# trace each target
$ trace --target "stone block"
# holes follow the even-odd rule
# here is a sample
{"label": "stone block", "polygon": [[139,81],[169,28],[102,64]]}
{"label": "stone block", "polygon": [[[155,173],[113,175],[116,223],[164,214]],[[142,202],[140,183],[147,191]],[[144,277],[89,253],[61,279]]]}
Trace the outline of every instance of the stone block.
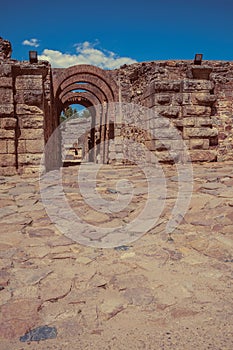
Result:
{"label": "stone block", "polygon": [[26,152],[29,153],[43,153],[44,151],[44,140],[42,139],[38,140],[26,140]]}
{"label": "stone block", "polygon": [[190,149],[201,149],[205,150],[209,149],[209,139],[191,139],[190,142]]}
{"label": "stone block", "polygon": [[159,94],[157,97],[157,103],[162,105],[166,104],[170,104],[171,100],[171,95],[169,94]]}
{"label": "stone block", "polygon": [[0,162],[1,166],[5,167],[10,166],[14,166],[15,164],[15,155],[13,154],[0,154]]}
{"label": "stone block", "polygon": [[12,66],[13,65],[4,63],[0,65],[0,77],[10,77],[12,74]]}
{"label": "stone block", "polygon": [[177,119],[172,120],[173,125],[176,127],[177,127],[178,130],[181,130],[183,126],[183,123],[184,119],[179,118]]}
{"label": "stone block", "polygon": [[7,153],[11,154],[15,154],[15,140],[7,140]]}
{"label": "stone block", "polygon": [[207,116],[207,117],[211,115],[211,109],[210,107],[195,105],[191,105],[189,106],[184,106],[182,112],[184,117],[195,116]]}
{"label": "stone block", "polygon": [[1,37],[0,38],[0,58],[1,62],[3,59],[3,61],[11,58],[12,51],[12,47],[10,41],[6,40]]}
{"label": "stone block", "polygon": [[22,173],[27,175],[31,175],[36,174],[38,177],[38,175],[40,172],[43,173],[45,172],[45,169],[39,165],[29,165],[22,168]]}
{"label": "stone block", "polygon": [[0,154],[4,154],[8,153],[7,150],[7,141],[5,140],[0,140]]}
{"label": "stone block", "polygon": [[20,139],[29,140],[37,140],[44,139],[44,133],[43,129],[20,129]]}
{"label": "stone block", "polygon": [[3,105],[12,104],[13,102],[13,90],[8,88],[0,88],[0,104]]}
{"label": "stone block", "polygon": [[214,84],[212,81],[204,80],[194,80],[184,79],[182,84],[182,88],[183,92],[188,92],[203,91],[207,90],[208,91],[212,90],[214,88]]}
{"label": "stone block", "polygon": [[13,115],[14,113],[14,107],[13,103],[11,104],[4,104],[0,103],[0,116],[3,115],[1,116],[9,115]]}
{"label": "stone block", "polygon": [[212,72],[213,68],[208,66],[202,65],[193,65],[191,69],[193,78],[195,79],[208,80],[211,72]]}
{"label": "stone block", "polygon": [[19,154],[18,157],[18,161],[20,165],[27,165],[29,164],[34,165],[40,165],[41,160],[42,156],[42,154]]}
{"label": "stone block", "polygon": [[178,162],[179,158],[179,152],[165,151],[161,151],[163,152],[155,152],[155,156],[156,156],[158,162],[160,163],[164,163],[173,164],[177,162]]}
{"label": "stone block", "polygon": [[212,162],[217,160],[217,154],[215,150],[190,150],[189,153],[190,157],[192,162]]}
{"label": "stone block", "polygon": [[154,82],[154,92],[165,92],[169,91],[174,92],[179,92],[180,90],[181,82],[176,80],[165,80],[161,81],[162,80]]}
{"label": "stone block", "polygon": [[38,106],[38,107],[42,106],[43,100],[43,95],[42,90],[18,90],[14,98],[15,102],[20,104],[24,104],[32,106]]}
{"label": "stone block", "polygon": [[202,92],[204,93],[196,93],[192,94],[192,101],[194,104],[198,104],[204,106],[211,106],[215,103],[217,98],[216,95],[211,95],[208,93]]}
{"label": "stone block", "polygon": [[183,118],[183,126],[189,127],[188,126],[192,127],[195,126],[196,122],[196,118],[194,117],[186,117],[188,118]]}
{"label": "stone block", "polygon": [[169,127],[171,128],[166,128],[154,130],[152,136],[153,139],[162,140],[176,140],[181,138],[181,134],[179,130],[175,127]]}
{"label": "stone block", "polygon": [[20,128],[25,128],[29,129],[31,128],[36,129],[43,128],[44,122],[44,120],[43,115],[20,115],[19,118],[19,124]]}
{"label": "stone block", "polygon": [[5,167],[1,166],[0,169],[0,175],[3,176],[11,176],[17,174],[17,171],[15,166],[9,166]]}
{"label": "stone block", "polygon": [[15,119],[17,118],[12,118],[6,117],[8,118],[1,118],[1,128],[4,129],[8,130],[9,129],[15,129],[17,120]]}
{"label": "stone block", "polygon": [[16,90],[42,90],[43,88],[43,81],[42,76],[38,75],[24,75],[22,76],[17,76],[16,78],[16,82],[15,84]]}
{"label": "stone block", "polygon": [[12,77],[0,77],[0,88],[13,88],[13,84]]}
{"label": "stone block", "polygon": [[25,114],[23,115],[28,114],[26,115],[31,114],[43,114],[43,110],[36,106],[31,106],[24,104],[17,104],[16,109],[16,113],[19,114]]}
{"label": "stone block", "polygon": [[15,130],[11,129],[11,130],[0,129],[0,139],[15,139]]}
{"label": "stone block", "polygon": [[180,107],[176,106],[161,106],[159,107],[155,107],[154,110],[158,115],[161,115],[166,118],[177,118],[179,114],[180,110]]}
{"label": "stone block", "polygon": [[26,141],[24,140],[18,140],[18,143],[17,150],[19,154],[25,154],[26,152]]}
{"label": "stone block", "polygon": [[208,117],[202,118],[204,117],[198,117],[194,119],[196,120],[195,125],[197,127],[203,127],[201,126],[205,127],[204,126],[208,127],[212,127],[213,122],[212,119],[213,118]]}
{"label": "stone block", "polygon": [[218,130],[214,128],[209,128],[205,127],[207,128],[185,128],[183,131],[183,135],[184,139],[195,138],[210,138],[214,137],[218,135]]}

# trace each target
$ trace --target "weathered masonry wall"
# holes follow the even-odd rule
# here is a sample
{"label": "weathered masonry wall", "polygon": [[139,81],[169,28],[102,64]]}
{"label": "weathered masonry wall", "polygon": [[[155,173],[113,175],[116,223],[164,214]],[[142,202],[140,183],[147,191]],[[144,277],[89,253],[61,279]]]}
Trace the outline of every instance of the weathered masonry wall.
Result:
{"label": "weathered masonry wall", "polygon": [[13,174],[14,172],[37,171],[39,166],[45,143],[54,127],[53,119],[50,116],[50,93],[47,92],[50,88],[49,67],[44,64],[33,66],[27,63],[9,62],[9,64],[4,64],[0,65],[0,89],[1,103],[0,108],[1,118],[0,141],[0,151],[1,173]]}
{"label": "weathered masonry wall", "polygon": [[[211,61],[204,61],[201,66],[193,65],[193,61],[156,61],[134,64],[129,66],[125,66],[118,70],[112,71],[112,75],[120,84],[122,101],[135,103],[153,109],[158,116],[163,116],[171,121],[176,126],[190,151],[190,154],[193,161],[221,161],[233,159],[232,129],[233,113],[233,62]],[[139,142],[144,142],[148,148],[158,154],[161,160],[169,161],[169,151],[174,145],[174,141],[168,139],[163,141],[163,145],[157,140],[143,139],[142,130],[132,130],[132,134],[137,137]],[[148,130],[148,125],[146,120],[140,120],[143,129]],[[133,137],[127,129],[127,138]],[[125,137],[123,129],[122,137]]]}
{"label": "weathered masonry wall", "polygon": [[37,172],[43,152],[45,144],[51,133],[57,125],[57,123],[53,116],[51,102],[51,75],[49,63],[45,62],[38,64],[31,64],[28,62],[22,62],[16,61],[2,55],[0,58],[0,165],[0,173],[10,175],[17,173],[28,172]]}
{"label": "weathered masonry wall", "polygon": [[[218,161],[233,160],[233,131],[232,127],[233,109],[233,62],[211,61],[203,61],[201,65],[193,65],[193,61],[162,61],[146,62],[123,66],[119,69],[111,71],[104,71],[96,67],[85,65],[80,65],[64,69],[51,69],[49,62],[41,61],[37,63],[22,62],[11,59],[11,43],[0,38],[0,174],[12,175],[16,173],[37,172],[47,141],[59,124],[59,112],[73,103],[79,103],[86,107],[92,107],[94,111],[89,135],[93,149],[93,160],[113,163],[129,156],[128,151],[130,147],[131,159],[141,159],[145,156],[135,144],[142,144],[162,162],[171,162],[175,159],[182,162],[182,146],[177,138],[177,133],[189,150],[192,161]],[[61,142],[59,132],[47,151],[46,166],[47,170],[61,165]],[[140,107],[127,118],[123,114],[120,116],[107,106],[113,102],[122,102],[133,103]],[[154,112],[152,117],[142,110],[146,108]],[[176,134],[170,129],[175,128]],[[133,139],[134,145],[130,144]]]}

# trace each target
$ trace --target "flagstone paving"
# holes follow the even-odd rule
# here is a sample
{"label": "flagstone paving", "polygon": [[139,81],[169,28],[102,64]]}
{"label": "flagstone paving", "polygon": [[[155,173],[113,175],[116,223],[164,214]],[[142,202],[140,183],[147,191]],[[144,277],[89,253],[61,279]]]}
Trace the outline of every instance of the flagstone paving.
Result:
{"label": "flagstone paving", "polygon": [[[233,243],[232,239],[233,223],[233,162],[193,164],[193,191],[187,188],[187,194],[192,194],[191,201],[180,224],[170,236],[165,231],[177,197],[179,180],[174,166],[164,166],[167,194],[160,195],[164,184],[158,172],[152,193],[161,209],[159,219],[145,235],[139,235],[144,226],[143,220],[126,233],[127,224],[139,216],[148,199],[147,187],[148,181],[140,170],[132,166],[103,166],[97,175],[97,183],[93,181],[91,164],[87,164],[82,178],[77,181],[78,167],[63,168],[63,187],[69,207],[65,206],[60,188],[56,189],[58,171],[51,172],[49,181],[41,183],[41,194],[54,192],[51,198],[41,199],[39,179],[30,175],[6,177],[0,177],[0,350],[91,349],[191,349],[232,350],[233,346]],[[46,325],[57,329],[56,338],[35,342],[21,342],[20,338],[31,329]],[[155,214],[152,206],[148,206],[143,218],[149,222]],[[108,244],[114,238],[121,248],[102,248],[100,243]],[[72,239],[70,230],[76,240],[82,236],[89,245],[83,245]],[[81,219],[80,224],[72,221],[69,210]],[[68,226],[66,233],[59,231],[59,224]],[[93,230],[87,229],[87,223],[92,225]],[[46,209],[53,214],[52,218],[48,216]],[[124,243],[125,236],[131,241]],[[113,229],[124,225],[119,231]],[[188,183],[189,179],[184,177],[183,181]],[[102,231],[96,228],[107,229]]]}

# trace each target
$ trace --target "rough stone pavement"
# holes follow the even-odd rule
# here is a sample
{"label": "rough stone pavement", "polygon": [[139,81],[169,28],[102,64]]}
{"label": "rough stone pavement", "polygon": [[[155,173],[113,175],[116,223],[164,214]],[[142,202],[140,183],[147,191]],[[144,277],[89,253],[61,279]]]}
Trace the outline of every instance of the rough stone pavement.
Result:
{"label": "rough stone pavement", "polygon": [[[41,201],[38,178],[27,176],[0,177],[0,312],[0,350],[49,349],[53,350],[86,349],[164,349],[188,350],[192,349],[233,350],[233,308],[232,291],[233,248],[232,239],[233,207],[233,162],[194,165],[194,188],[190,205],[184,218],[179,226],[169,238],[165,231],[165,226],[175,202],[177,193],[177,177],[173,166],[166,166],[166,174],[168,190],[166,205],[156,226],[141,238],[129,244],[127,250],[105,249],[78,244],[61,233],[50,220]],[[98,191],[105,199],[115,200],[114,183],[121,174],[136,183],[136,194],[126,210],[113,218],[104,213],[96,213],[83,202],[76,183],[77,167],[64,169],[64,188],[71,207],[88,222],[105,227],[112,224],[127,222],[136,217],[146,199],[145,188],[145,180],[140,172],[131,167],[104,166],[98,180]],[[22,343],[18,340],[29,330],[44,325],[57,328],[57,338],[38,342]]]}

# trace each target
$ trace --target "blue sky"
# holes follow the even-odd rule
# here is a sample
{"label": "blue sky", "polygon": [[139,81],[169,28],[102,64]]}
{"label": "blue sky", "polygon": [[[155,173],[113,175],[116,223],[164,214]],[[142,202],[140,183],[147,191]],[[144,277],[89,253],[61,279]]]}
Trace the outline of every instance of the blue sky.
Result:
{"label": "blue sky", "polygon": [[193,59],[195,52],[204,53],[204,59],[233,60],[233,0],[189,0],[153,0],[119,0],[114,2],[103,0],[96,1],[64,0],[30,1],[26,0],[14,1],[2,1],[0,8],[0,36],[12,41],[13,51],[12,57],[20,60],[27,59],[29,50],[36,49],[41,56],[50,60],[54,66],[67,66],[79,63],[87,63],[99,65],[103,68],[114,68],[124,63],[131,63],[135,61],[144,61],[170,59]]}

